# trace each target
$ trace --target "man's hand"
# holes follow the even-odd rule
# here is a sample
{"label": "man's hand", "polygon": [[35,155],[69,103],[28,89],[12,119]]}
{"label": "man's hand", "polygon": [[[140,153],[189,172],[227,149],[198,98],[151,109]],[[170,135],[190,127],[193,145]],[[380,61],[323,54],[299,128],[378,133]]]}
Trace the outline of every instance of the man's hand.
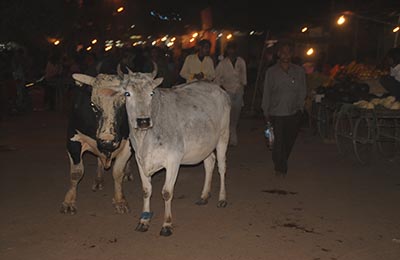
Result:
{"label": "man's hand", "polygon": [[197,74],[194,74],[194,78],[198,80],[200,80],[204,78],[204,74],[201,72]]}

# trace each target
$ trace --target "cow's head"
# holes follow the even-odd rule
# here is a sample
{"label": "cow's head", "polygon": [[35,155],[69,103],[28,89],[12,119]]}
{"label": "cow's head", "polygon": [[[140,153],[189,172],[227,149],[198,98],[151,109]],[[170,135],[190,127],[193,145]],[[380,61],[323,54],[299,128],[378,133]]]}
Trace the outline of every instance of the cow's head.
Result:
{"label": "cow's head", "polygon": [[134,73],[130,71],[128,75],[126,75],[122,84],[125,92],[126,100],[126,107],[129,112],[129,118],[131,127],[142,130],[147,130],[153,126],[152,117],[152,102],[153,96],[159,94],[155,89],[158,86],[163,82],[163,78],[158,78],[154,79],[156,75],[156,69],[151,73],[140,73],[138,72]]}
{"label": "cow's head", "polygon": [[120,77],[112,75],[100,74],[98,76],[94,77],[82,74],[73,74],[73,78],[79,83],[83,83],[92,86],[92,93],[90,106],[96,116],[97,126],[96,136],[97,146],[100,152],[104,153],[108,157],[118,148],[122,139],[123,131],[127,130],[127,118],[125,104],[125,98],[119,87],[121,82]]}

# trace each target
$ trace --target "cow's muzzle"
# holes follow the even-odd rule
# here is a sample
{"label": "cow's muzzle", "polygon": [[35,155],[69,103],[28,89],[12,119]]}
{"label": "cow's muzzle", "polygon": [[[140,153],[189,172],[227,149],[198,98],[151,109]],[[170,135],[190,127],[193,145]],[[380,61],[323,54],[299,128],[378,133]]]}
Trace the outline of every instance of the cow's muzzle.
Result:
{"label": "cow's muzzle", "polygon": [[97,145],[99,150],[104,153],[107,154],[111,154],[111,152],[112,152],[118,148],[119,144],[119,142],[111,140],[103,140],[99,139],[101,140],[97,140]]}
{"label": "cow's muzzle", "polygon": [[151,127],[151,119],[149,118],[137,118],[136,121],[137,123],[137,127],[140,129],[147,129]]}

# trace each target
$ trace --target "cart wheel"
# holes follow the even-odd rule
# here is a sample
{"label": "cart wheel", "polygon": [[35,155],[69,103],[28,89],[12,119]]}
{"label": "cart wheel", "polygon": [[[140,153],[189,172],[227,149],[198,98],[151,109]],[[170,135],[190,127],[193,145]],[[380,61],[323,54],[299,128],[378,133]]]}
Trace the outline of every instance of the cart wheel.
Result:
{"label": "cart wheel", "polygon": [[395,121],[395,140],[396,148],[396,152],[400,152],[400,119],[396,118]]}
{"label": "cart wheel", "polygon": [[377,136],[377,146],[382,156],[390,158],[391,157],[395,156],[397,150],[398,142],[396,142],[396,135],[398,131],[396,128],[396,119],[390,119],[392,118],[388,119],[381,119],[378,121]]}
{"label": "cart wheel", "polygon": [[373,150],[374,139],[372,126],[369,119],[364,117],[360,117],[362,118],[357,119],[356,124],[355,122],[353,141],[354,151],[357,159],[361,164],[365,164],[369,162],[372,158]]}
{"label": "cart wheel", "polygon": [[335,130],[334,134],[337,147],[338,151],[340,155],[344,156],[352,151],[353,147],[352,143],[353,135],[353,123],[351,118],[349,114],[345,113],[338,113],[337,116],[335,126]]}
{"label": "cart wheel", "polygon": [[321,138],[324,140],[329,138],[329,114],[328,110],[326,106],[321,104],[318,108],[317,115],[317,124],[318,132]]}

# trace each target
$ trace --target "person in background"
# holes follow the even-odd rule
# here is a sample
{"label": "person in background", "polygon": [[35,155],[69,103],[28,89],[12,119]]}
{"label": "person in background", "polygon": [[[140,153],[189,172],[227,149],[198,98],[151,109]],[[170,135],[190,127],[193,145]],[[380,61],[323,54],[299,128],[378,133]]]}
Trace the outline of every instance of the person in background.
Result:
{"label": "person in background", "polygon": [[50,56],[45,69],[45,76],[44,76],[46,84],[45,85],[45,100],[44,100],[46,108],[47,109],[51,111],[54,111],[56,107],[56,89],[58,86],[62,72],[62,66],[60,62],[60,57],[57,52],[50,55]]}
{"label": "person in background", "polygon": [[187,56],[185,60],[182,68],[179,75],[187,81],[185,82],[189,82],[197,80],[213,80],[215,77],[214,63],[210,56],[210,51],[211,45],[210,41],[204,39],[198,42],[198,53]]}
{"label": "person in background", "polygon": [[397,100],[400,100],[400,49],[399,47],[397,48],[390,49],[386,56],[386,60],[387,64],[390,68],[390,74],[382,77],[378,80],[384,88],[388,91],[390,95],[395,96]]}
{"label": "person in background", "polygon": [[243,100],[244,88],[247,84],[246,65],[245,61],[237,55],[237,45],[233,42],[229,42],[226,47],[226,53],[225,57],[218,65],[216,69],[216,77],[215,82],[223,87],[229,95],[231,100],[230,133],[230,145],[235,146],[237,145],[237,127],[240,115],[241,110],[243,105]]}
{"label": "person in background", "polygon": [[150,54],[151,60],[153,64],[153,67],[157,69],[157,73],[156,77],[161,77],[164,79],[160,86],[165,88],[166,87],[171,87],[172,84],[171,79],[171,75],[168,69],[167,57],[165,52],[164,51],[164,50],[159,47],[153,46],[151,49]]}
{"label": "person in background", "polygon": [[305,73],[303,68],[297,65],[291,64],[292,52],[290,45],[286,44],[282,44],[279,48],[278,53],[278,63],[268,69],[266,73],[264,85],[264,90],[262,102],[262,107],[266,121],[271,122],[274,129],[274,133],[275,139],[272,152],[272,158],[274,163],[275,173],[278,176],[286,176],[288,168],[288,159],[300,128],[301,119],[307,90]]}
{"label": "person in background", "polygon": [[24,50],[22,49],[17,49],[13,57],[12,62],[12,73],[16,86],[16,108],[18,112],[22,112],[26,110],[28,101],[27,98],[27,89],[25,88],[27,68],[27,61]]}

